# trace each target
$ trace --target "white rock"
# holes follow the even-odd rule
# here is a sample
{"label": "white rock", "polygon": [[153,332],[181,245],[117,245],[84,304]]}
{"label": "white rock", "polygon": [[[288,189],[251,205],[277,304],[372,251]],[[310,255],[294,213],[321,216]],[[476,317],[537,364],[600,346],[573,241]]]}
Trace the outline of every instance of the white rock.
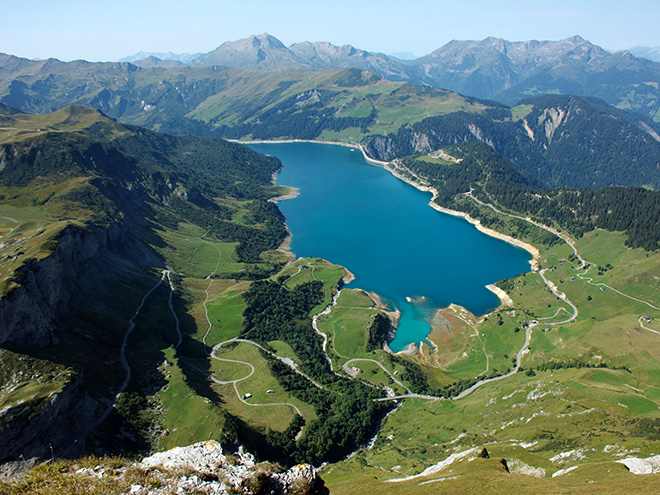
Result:
{"label": "white rock", "polygon": [[623,464],[634,474],[654,474],[660,472],[660,455],[656,455],[648,458],[639,458],[631,457],[615,461]]}

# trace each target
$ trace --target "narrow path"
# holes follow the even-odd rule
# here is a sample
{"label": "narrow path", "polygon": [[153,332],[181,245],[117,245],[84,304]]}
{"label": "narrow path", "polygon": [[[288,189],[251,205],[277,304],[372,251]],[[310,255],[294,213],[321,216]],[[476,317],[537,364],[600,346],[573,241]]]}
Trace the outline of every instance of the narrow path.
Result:
{"label": "narrow path", "polygon": [[538,317],[535,319],[540,320],[547,320],[551,319],[556,318],[561,311],[563,311],[570,314],[570,313],[567,309],[562,306],[557,309],[557,310],[552,316],[546,317]]}
{"label": "narrow path", "polygon": [[[312,318],[312,326],[316,333],[322,337],[323,341],[322,345],[324,356],[330,367],[330,370],[336,375],[338,375],[333,368],[333,364],[327,352],[327,348],[328,338],[327,334],[323,332],[319,329],[317,320],[321,316],[329,314],[334,306],[336,306],[341,290],[338,290],[336,294],[334,295],[330,304],[322,311],[316,314]],[[335,352],[339,355],[339,354],[335,348]]]}
{"label": "narrow path", "polygon": [[170,276],[171,272],[170,270],[163,271],[167,276],[168,281],[170,289],[170,293],[168,299],[168,304],[170,311],[174,317],[176,326],[175,326],[178,338],[175,346],[174,347],[175,350],[178,350],[182,342],[182,334],[180,328],[180,322],[172,304],[172,300],[175,290]]}
{"label": "narrow path", "polygon": [[[216,383],[223,385],[232,384],[238,399],[244,404],[253,407],[280,406],[290,406],[302,417],[302,413],[296,405],[287,402],[258,404],[245,401],[237,388],[237,383],[245,380],[251,377],[255,371],[255,366],[248,362],[216,357],[215,353],[223,344],[234,341],[239,342],[245,342],[253,344],[266,352],[270,352],[254,342],[242,339],[232,339],[215,345],[209,354],[214,359],[221,361],[243,364],[249,366],[250,370],[249,374],[239,379],[227,381],[223,381],[216,378],[210,373],[188,362],[182,358],[178,358],[182,363],[194,369],[203,374]],[[180,328],[180,321],[173,307],[172,298],[175,290],[170,277],[170,270],[165,270],[163,278],[167,275],[170,288],[170,292],[168,303],[171,312],[175,320],[178,339],[174,347],[176,351],[182,342],[182,336]],[[206,339],[212,327],[208,314],[208,310],[206,304],[209,295],[208,292],[213,282],[212,278],[206,290],[206,299],[203,304],[205,309],[206,319],[209,326],[203,338],[205,349],[208,349]],[[221,259],[221,251],[216,247],[218,254],[218,260],[214,269],[206,278],[209,278],[217,272]],[[289,364],[286,359],[274,356],[287,364]],[[293,370],[309,379],[309,378],[295,369]],[[318,384],[310,379],[317,386],[323,388]],[[294,368],[296,363],[291,362]],[[200,239],[206,236],[206,232]],[[302,429],[298,434],[302,434]]]}
{"label": "narrow path", "polygon": [[301,417],[302,414],[298,407],[293,404],[285,402],[277,403],[266,403],[262,404],[256,403],[251,403],[244,400],[242,395],[237,388],[237,383],[245,380],[251,377],[255,371],[255,367],[251,363],[242,361],[226,359],[227,358],[220,358],[213,356],[216,359],[222,361],[246,365],[250,367],[250,371],[248,375],[235,380],[222,381],[216,378],[210,373],[196,366],[186,362],[185,364],[205,375],[215,383],[222,385],[232,384],[238,399],[245,405],[253,407],[278,406],[291,406]]}
{"label": "narrow path", "polygon": [[481,342],[482,346],[482,349],[486,358],[486,361],[487,365],[485,370],[477,376],[480,376],[490,371],[490,365],[489,356],[487,352],[485,341],[481,338],[481,334],[479,333],[478,329],[474,328],[477,339]]}
{"label": "narrow path", "polygon": [[234,338],[220,343],[215,346],[214,347],[211,355],[216,359],[222,360],[224,358],[219,358],[215,356],[215,352],[224,344],[230,342],[241,342],[250,344],[260,349],[275,359],[286,365],[293,371],[307,380],[317,387],[317,388],[325,390],[325,387],[314,380],[299,370],[297,364],[292,359],[281,357],[268,350],[256,342],[246,339]]}
{"label": "narrow path", "polygon": [[[479,381],[456,396],[450,399],[451,400],[460,400],[473,392],[478,388],[488,383],[499,381],[507,378],[516,374],[521,366],[523,357],[528,353],[528,350],[531,339],[532,330],[538,323],[530,323],[526,331],[526,337],[523,345],[516,355],[516,363],[513,370],[504,375],[486,379]],[[449,400],[448,398],[418,394],[405,394],[386,398],[374,399],[377,401],[382,401],[397,400],[407,398],[416,398],[428,400]]]}
{"label": "narrow path", "polygon": [[545,273],[546,269],[545,268],[541,270],[540,269],[539,274],[544,282],[550,289],[555,296],[570,306],[573,310],[573,314],[567,319],[560,322],[548,322],[545,324],[554,326],[563,324],[568,323],[576,319],[578,315],[578,310],[576,306],[568,299],[564,293],[560,292],[554,284],[545,277]]}
{"label": "narrow path", "polygon": [[[212,328],[212,324],[209,317],[208,311],[209,291],[214,281],[213,275],[217,273],[218,268],[221,261],[222,252],[216,245],[211,243],[218,253],[218,259],[216,265],[214,269],[206,278],[211,280],[205,291],[206,296],[204,302],[202,303],[205,311],[205,317],[207,321],[208,325],[207,330],[202,339],[205,348],[205,352],[209,352],[206,340],[207,337]],[[205,234],[200,237],[201,241],[207,235],[209,231],[208,230]]]}
{"label": "narrow path", "polygon": [[660,335],[660,331],[658,331],[649,327],[645,326],[643,322],[643,318],[641,315],[638,319],[638,321],[641,327],[642,328],[649,331]]}
{"label": "narrow path", "polygon": [[416,398],[424,400],[430,400],[434,401],[441,400],[447,400],[446,398],[421,394],[410,393],[410,394],[397,395],[375,399],[373,400],[376,402],[382,402],[395,400],[399,400],[409,398]]}
{"label": "narrow path", "polygon": [[254,407],[277,406],[290,406],[302,417],[304,416],[296,405],[287,402],[275,403],[267,403],[261,404],[248,402],[244,399],[242,394],[238,391],[237,383],[248,379],[255,373],[255,367],[249,362],[217,357],[216,353],[223,345],[232,342],[243,342],[250,343],[262,349],[262,347],[253,342],[242,339],[231,339],[215,345],[210,354],[213,359],[220,361],[246,365],[250,368],[250,372],[246,376],[233,380],[220,380],[216,378],[211,374],[208,374],[209,378],[216,383],[222,385],[232,385],[238,398],[243,404]]}
{"label": "narrow path", "polygon": [[455,400],[459,400],[470,394],[475,390],[485,384],[505,379],[516,374],[521,366],[523,357],[529,352],[529,346],[531,339],[532,330],[537,323],[530,323],[526,331],[526,337],[523,345],[516,355],[516,363],[513,370],[504,375],[483,380],[476,383],[452,399]]}
{"label": "narrow path", "polygon": [[57,454],[62,455],[68,451],[81,439],[86,437],[89,433],[100,425],[110,414],[115,406],[120,394],[126,389],[130,380],[132,370],[126,358],[126,349],[129,337],[136,326],[134,322],[139,315],[147,299],[162,283],[166,276],[166,270],[163,270],[161,278],[156,283],[143,297],[135,313],[128,322],[129,323],[123,339],[119,354],[120,362],[125,372],[125,377],[122,383],[116,392],[113,399],[98,419],[88,426],[82,431],[76,434],[74,439]]}
{"label": "narrow path", "polygon": [[[144,305],[147,299],[161,284],[164,280],[168,271],[164,270],[163,269],[161,278],[144,296],[133,317],[129,321],[129,325],[124,337],[120,351],[120,361],[126,373],[124,380],[115,395],[115,402],[118,397],[126,388],[130,380],[131,374],[131,369],[128,363],[125,355],[128,339],[130,335],[135,327],[134,321],[138,316]],[[114,403],[104,414],[103,420],[109,414],[114,405]],[[100,424],[101,420],[97,423]]]}
{"label": "narrow path", "polygon": [[597,287],[605,287],[615,292],[620,295],[628,298],[635,301],[646,305],[653,309],[660,311],[660,308],[655,306],[648,302],[624,293],[615,288],[608,285],[600,282],[596,283],[593,282],[593,278],[586,276],[591,266],[582,274],[577,274],[577,277],[584,281],[588,284]]}

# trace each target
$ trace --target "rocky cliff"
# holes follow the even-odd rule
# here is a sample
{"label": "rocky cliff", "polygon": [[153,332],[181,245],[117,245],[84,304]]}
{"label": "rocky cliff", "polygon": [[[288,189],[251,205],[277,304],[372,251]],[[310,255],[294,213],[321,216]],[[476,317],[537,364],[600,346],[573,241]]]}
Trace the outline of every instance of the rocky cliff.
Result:
{"label": "rocky cliff", "polygon": [[90,398],[82,389],[83,375],[76,375],[61,391],[44,397],[40,397],[0,411],[0,463],[12,460],[49,457],[74,444],[76,440],[76,432],[80,427],[95,420],[103,407],[101,403]]}
{"label": "rocky cliff", "polygon": [[55,239],[57,245],[50,255],[40,260],[27,260],[17,274],[18,285],[0,300],[0,345],[9,343],[29,347],[50,345],[57,342],[57,332],[62,329],[61,317],[83,302],[98,294],[117,272],[128,271],[135,268],[127,259],[137,262],[150,260],[152,265],[158,263],[153,254],[128,235],[129,227],[123,224],[116,223],[107,228],[92,226],[83,227],[71,225],[63,229]]}
{"label": "rocky cliff", "polygon": [[[56,246],[50,255],[40,260],[29,260],[22,265],[16,278],[18,284],[4,297],[0,298],[0,343],[4,348],[15,349],[21,354],[29,356],[40,354],[39,348],[47,347],[46,355],[54,353],[53,362],[65,362],[71,372],[69,379],[62,379],[62,391],[53,391],[49,379],[39,375],[32,376],[27,370],[36,368],[28,363],[23,371],[16,371],[12,383],[6,384],[8,394],[0,394],[6,405],[0,412],[0,462],[14,459],[35,457],[46,458],[70,448],[77,439],[77,434],[98,419],[106,405],[88,395],[89,384],[84,384],[84,366],[76,361],[73,349],[66,351],[71,345],[57,345],[71,331],[87,331],[83,328],[67,328],[71,315],[87,308],[101,310],[107,306],[108,296],[106,288],[120,277],[133,276],[137,265],[148,262],[152,267],[159,262],[146,247],[130,235],[130,229],[126,224],[116,223],[108,227],[68,225],[55,238]],[[12,391],[25,391],[19,402],[8,400]]]}

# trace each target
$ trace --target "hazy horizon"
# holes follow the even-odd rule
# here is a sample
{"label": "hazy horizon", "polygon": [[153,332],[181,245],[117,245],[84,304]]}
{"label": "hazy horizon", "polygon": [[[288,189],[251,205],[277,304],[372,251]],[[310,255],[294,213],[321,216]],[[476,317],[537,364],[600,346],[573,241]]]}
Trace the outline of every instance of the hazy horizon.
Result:
{"label": "hazy horizon", "polygon": [[615,51],[641,46],[660,46],[657,28],[660,23],[660,1],[633,0],[623,5],[614,0],[556,1],[552,5],[540,8],[519,0],[494,3],[483,0],[464,3],[411,0],[404,4],[390,0],[366,0],[356,4],[345,0],[306,2],[299,0],[282,0],[278,2],[255,0],[213,2],[209,0],[188,2],[184,8],[171,0],[133,2],[118,0],[101,8],[95,2],[31,0],[3,8],[5,23],[0,35],[0,52],[33,59],[57,58],[63,60],[115,61],[141,52],[206,53],[226,42],[266,33],[278,38],[286,45],[306,41],[327,41],[336,45],[349,44],[368,51],[386,53],[412,53],[416,57],[424,56],[452,40],[480,40],[491,36],[511,41],[556,40],[578,35],[608,50]]}

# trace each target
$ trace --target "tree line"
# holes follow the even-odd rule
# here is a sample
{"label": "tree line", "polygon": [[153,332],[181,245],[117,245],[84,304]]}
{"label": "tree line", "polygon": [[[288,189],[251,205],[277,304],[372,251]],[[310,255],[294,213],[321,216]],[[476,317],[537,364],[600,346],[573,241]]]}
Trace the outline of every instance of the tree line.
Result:
{"label": "tree line", "polygon": [[[301,370],[325,388],[321,389],[267,353],[262,354],[268,360],[271,371],[283,388],[299,399],[313,406],[317,417],[305,426],[305,434],[296,442],[291,440],[291,435],[269,431],[253,446],[261,450],[279,454],[277,458],[286,463],[299,462],[319,463],[339,460],[374,434],[381,417],[392,405],[372,400],[384,395],[382,390],[368,386],[361,381],[340,377],[331,372],[324,355],[320,338],[311,326],[310,311],[323,300],[323,284],[319,281],[306,282],[289,289],[284,283],[286,279],[282,278],[277,281],[255,281],[243,296],[247,304],[244,314],[244,326],[241,337],[253,340],[267,348],[270,340],[281,340],[289,344],[301,362]],[[296,427],[301,425],[300,419],[296,419]]]}
{"label": "tree line", "polygon": [[[551,225],[556,224],[578,238],[597,228],[613,231],[624,231],[627,235],[626,245],[657,251],[660,241],[660,227],[657,221],[660,216],[660,192],[634,187],[607,187],[595,190],[591,189],[574,190],[567,188],[543,189],[531,184],[499,154],[483,143],[464,143],[448,148],[449,153],[463,157],[459,165],[431,163],[414,156],[402,161],[413,173],[428,180],[438,191],[437,203],[444,207],[465,211],[472,216],[481,220],[484,225],[496,228],[500,219],[488,212],[481,212],[478,206],[472,202],[462,201],[461,194],[471,191],[474,196],[487,203],[492,203],[523,216],[530,216],[538,222]],[[547,244],[558,242],[557,237],[548,232],[533,232],[539,230],[523,220],[508,220],[518,230],[520,236],[536,236],[535,241]]]}

